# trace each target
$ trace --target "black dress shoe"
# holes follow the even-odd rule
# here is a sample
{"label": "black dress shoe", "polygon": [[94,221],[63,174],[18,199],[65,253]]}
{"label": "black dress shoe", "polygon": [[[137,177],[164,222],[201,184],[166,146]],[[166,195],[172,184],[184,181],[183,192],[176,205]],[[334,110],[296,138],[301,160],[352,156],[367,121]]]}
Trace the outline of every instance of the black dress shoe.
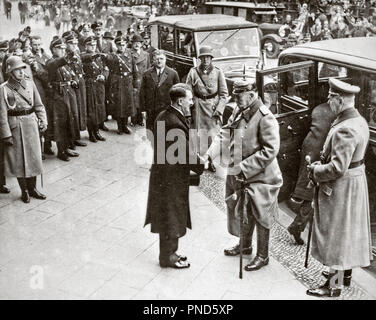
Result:
{"label": "black dress shoe", "polygon": [[107,127],[104,123],[100,125],[99,128],[100,129],[104,131],[109,131],[108,127]]}
{"label": "black dress shoe", "polygon": [[[349,287],[351,285],[351,281],[352,277],[350,274],[350,276],[344,275],[343,284],[344,286]],[[323,271],[322,274],[326,279],[328,279],[330,274],[329,273],[328,271]]]}
{"label": "black dress shoe", "polygon": [[97,141],[97,140],[94,135],[95,134],[89,134],[89,141],[93,142],[94,143],[98,142]]}
{"label": "black dress shoe", "polygon": [[[227,256],[235,256],[240,254],[240,245],[238,244],[233,247],[225,249],[224,250],[224,254]],[[248,255],[252,254],[252,247],[243,247],[243,254]]]}
{"label": "black dress shoe", "polygon": [[120,135],[124,134],[125,133],[121,130],[117,130],[117,134]]}
{"label": "black dress shoe", "polygon": [[125,134],[131,134],[131,130],[126,126],[124,126],[123,131]]}
{"label": "black dress shoe", "polygon": [[263,267],[267,265],[268,265],[269,261],[269,257],[265,258],[259,257],[261,256],[256,255],[256,256],[251,263],[245,266],[245,271],[253,271],[258,270]]}
{"label": "black dress shoe", "polygon": [[58,153],[57,158],[59,158],[61,160],[66,161],[70,161],[70,159],[66,153],[64,152],[60,152],[62,153]]}
{"label": "black dress shoe", "polygon": [[22,195],[21,198],[24,203],[29,203],[30,201],[30,197],[28,191],[26,190],[27,191],[22,191]]}
{"label": "black dress shoe", "polygon": [[294,228],[290,225],[287,230],[288,230],[289,233],[294,237],[296,244],[301,245],[305,244],[304,243],[303,239],[301,238],[301,234],[298,230]]}
{"label": "black dress shoe", "polygon": [[341,289],[337,288],[331,288],[325,285],[315,289],[308,289],[306,292],[307,296],[308,295],[319,297],[339,297],[341,293]]}
{"label": "black dress shoe", "polygon": [[6,194],[10,193],[10,189],[4,185],[3,185],[1,186],[0,187],[0,193]]}
{"label": "black dress shoe", "polygon": [[88,146],[87,145],[86,143],[79,140],[75,140],[77,141],[74,141],[75,146],[84,147]]}
{"label": "black dress shoe", "polygon": [[94,135],[97,140],[102,141],[106,141],[106,140],[99,132],[98,130],[98,132],[94,132]]}
{"label": "black dress shoe", "polygon": [[65,152],[69,157],[78,157],[79,155],[80,154],[76,152],[68,149],[66,149]]}
{"label": "black dress shoe", "polygon": [[43,153],[47,155],[54,155],[54,151],[50,148],[44,148],[44,152]]}
{"label": "black dress shoe", "polygon": [[45,200],[46,198],[46,196],[38,191],[35,187],[33,190],[29,192],[30,196],[37,199],[41,200]]}
{"label": "black dress shoe", "polygon": [[71,150],[76,150],[76,146],[74,144],[74,143],[70,145],[67,147]]}

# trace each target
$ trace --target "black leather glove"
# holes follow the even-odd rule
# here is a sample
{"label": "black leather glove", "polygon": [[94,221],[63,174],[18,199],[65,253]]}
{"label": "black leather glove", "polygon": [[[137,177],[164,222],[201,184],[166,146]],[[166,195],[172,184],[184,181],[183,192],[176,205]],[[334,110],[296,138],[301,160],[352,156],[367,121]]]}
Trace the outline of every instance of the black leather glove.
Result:
{"label": "black leather glove", "polygon": [[11,136],[3,139],[4,145],[9,146],[13,146],[13,137]]}

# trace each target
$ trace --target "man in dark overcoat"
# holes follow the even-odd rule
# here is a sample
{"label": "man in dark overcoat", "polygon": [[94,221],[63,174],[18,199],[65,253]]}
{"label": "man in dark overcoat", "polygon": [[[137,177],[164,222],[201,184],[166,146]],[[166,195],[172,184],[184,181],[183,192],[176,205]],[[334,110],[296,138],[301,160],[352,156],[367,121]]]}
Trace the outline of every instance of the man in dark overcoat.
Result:
{"label": "man in dark overcoat", "polygon": [[51,87],[51,97],[50,95],[52,109],[51,121],[48,126],[47,135],[50,139],[56,142],[58,150],[58,158],[64,161],[69,161],[71,157],[77,157],[79,154],[73,151],[68,148],[72,141],[79,140],[80,134],[77,120],[77,109],[75,92],[73,87],[78,88],[78,83],[72,77],[72,75],[67,65],[74,56],[73,54],[69,56],[65,54],[66,47],[62,39],[56,38],[51,43],[50,48],[54,57],[47,62],[47,67],[49,75],[49,80]]}
{"label": "man in dark overcoat", "polygon": [[115,43],[117,47],[117,52],[112,54],[102,54],[103,59],[110,71],[109,96],[110,102],[109,109],[109,113],[116,119],[118,128],[117,133],[121,134],[125,133],[130,134],[131,132],[127,125],[128,123],[128,117],[135,115],[134,102],[134,93],[133,89],[137,86],[137,79],[136,66],[131,51],[127,47],[127,43],[124,37],[120,36],[115,39]]}
{"label": "man in dark overcoat", "polygon": [[135,125],[143,125],[143,119],[141,111],[140,99],[139,95],[142,78],[143,73],[150,68],[150,55],[142,49],[143,39],[139,34],[135,34],[132,39],[132,47],[131,52],[135,62],[136,68],[136,72],[137,80],[136,85],[134,88],[134,106],[136,114],[132,119],[132,123]]}
{"label": "man in dark overcoat", "polygon": [[[179,77],[177,72],[173,69],[166,66],[166,57],[164,51],[156,50],[153,55],[153,67],[149,69],[143,74],[140,91],[140,100],[141,110],[146,112],[147,115],[146,120],[146,128],[152,132],[154,126],[154,122],[159,113],[167,108],[170,104],[170,100],[169,91],[174,84],[179,83]],[[148,135],[149,140],[152,142],[153,138]]]}
{"label": "man in dark overcoat", "polygon": [[[77,112],[77,118],[78,126],[80,131],[85,131],[87,126],[87,113],[86,90],[86,86],[84,77],[83,70],[82,62],[80,56],[80,51],[78,47],[78,40],[74,32],[70,31],[64,39],[67,47],[66,54],[71,54],[75,57],[69,61],[68,68],[70,69],[73,79],[77,82],[77,86],[73,87],[76,96]],[[75,150],[77,146],[84,147],[88,145],[84,142],[79,140],[75,140],[70,143],[69,149]]]}
{"label": "man in dark overcoat", "polygon": [[308,154],[313,162],[320,160],[320,154],[331,125],[335,118],[327,103],[323,103],[315,107],[312,112],[310,129],[302,144],[301,151],[301,156],[297,182],[291,197],[287,202],[288,206],[297,214],[294,220],[288,228],[289,233],[293,236],[297,244],[305,244],[301,237],[301,234],[304,230],[313,212],[313,209],[311,204],[313,199],[313,189],[309,187],[309,180],[306,167],[307,165],[305,158]]}
{"label": "man in dark overcoat", "polygon": [[[190,107],[193,103],[192,94],[189,87],[183,84],[175,84],[170,91],[171,105],[157,117],[154,126],[154,162],[151,169],[146,219],[145,226],[150,223],[152,233],[159,233],[160,243],[160,249],[159,262],[161,267],[186,268],[190,266],[186,258],[176,253],[178,246],[178,239],[186,234],[186,228],[191,228],[191,222],[189,204],[189,192],[190,170],[196,171],[196,173],[201,174],[203,170],[202,166],[198,164],[189,165],[189,124],[186,117],[190,115]],[[177,152],[173,153],[169,159],[169,148],[178,147]],[[174,139],[166,139],[167,134],[174,134]]]}
{"label": "man in dark overcoat", "polygon": [[105,72],[104,65],[100,56],[96,52],[96,47],[97,43],[95,38],[92,35],[85,39],[86,51],[81,56],[83,63],[83,67],[85,76],[85,80],[87,88],[87,113],[88,117],[87,121],[89,136],[89,140],[92,142],[103,141],[107,140],[99,133],[99,126],[102,124],[106,117],[105,102]]}
{"label": "man in dark overcoat", "polygon": [[38,91],[33,81],[25,79],[25,75],[23,71],[26,67],[21,58],[16,56],[11,56],[6,63],[6,71],[9,76],[8,80],[0,86],[0,138],[4,144],[4,152],[3,156],[5,176],[12,177],[17,177],[22,193],[22,200],[26,203],[30,203],[30,196],[43,200],[47,197],[40,193],[36,187],[36,176],[42,173],[42,157],[39,136],[39,129],[43,132],[47,129],[47,119],[45,109],[40,98]]}

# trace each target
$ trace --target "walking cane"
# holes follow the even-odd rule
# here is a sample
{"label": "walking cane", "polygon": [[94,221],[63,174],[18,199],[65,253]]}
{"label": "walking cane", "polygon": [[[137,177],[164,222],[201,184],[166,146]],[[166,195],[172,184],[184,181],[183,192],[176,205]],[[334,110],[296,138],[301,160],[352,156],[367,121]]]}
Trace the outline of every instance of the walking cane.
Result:
{"label": "walking cane", "polygon": [[[246,214],[247,207],[246,198],[246,194],[245,181],[241,179],[237,179],[242,183],[242,187],[240,195],[240,199],[242,206],[241,205],[240,220],[240,228],[239,233],[240,239],[239,243],[240,249],[239,272],[239,278],[242,279],[243,271],[242,273],[243,257],[243,224],[244,214]],[[234,195],[236,201],[237,196],[236,192]]]}
{"label": "walking cane", "polygon": [[[44,148],[44,135],[40,130],[40,138],[41,152],[43,156]],[[41,172],[41,187],[43,190],[43,175]],[[41,130],[41,125],[39,122],[39,127]]]}
{"label": "walking cane", "polygon": [[[305,259],[304,267],[307,268],[308,268],[308,263],[310,246],[311,242],[312,233],[313,217],[313,213],[310,218],[309,224],[309,228],[307,244]],[[318,198],[318,190],[317,186],[315,186],[314,182],[310,180],[307,186],[307,188],[315,188],[314,195],[314,200],[316,203],[316,206],[318,206],[317,200]],[[307,165],[311,165],[311,159],[309,155],[308,154],[305,158]]]}

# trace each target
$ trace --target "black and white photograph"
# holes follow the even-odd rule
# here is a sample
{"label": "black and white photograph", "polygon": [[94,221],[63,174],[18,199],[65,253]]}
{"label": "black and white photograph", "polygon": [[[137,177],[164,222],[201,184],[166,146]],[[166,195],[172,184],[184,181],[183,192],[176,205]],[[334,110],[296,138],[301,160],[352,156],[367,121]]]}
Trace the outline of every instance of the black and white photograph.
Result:
{"label": "black and white photograph", "polygon": [[337,300],[376,300],[376,0],[242,0],[0,0],[0,300],[93,300],[142,301],[136,313],[145,316],[234,315],[237,301],[284,300],[330,301]]}

